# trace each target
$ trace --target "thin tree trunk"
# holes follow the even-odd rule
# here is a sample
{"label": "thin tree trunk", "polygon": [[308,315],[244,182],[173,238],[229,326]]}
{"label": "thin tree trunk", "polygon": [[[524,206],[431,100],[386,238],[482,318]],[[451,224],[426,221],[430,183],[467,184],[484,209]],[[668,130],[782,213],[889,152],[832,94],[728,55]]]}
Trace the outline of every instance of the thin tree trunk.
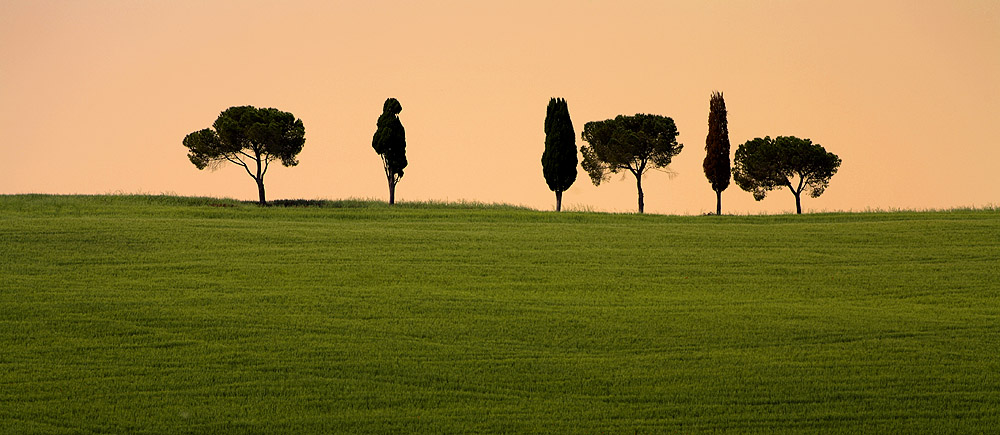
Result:
{"label": "thin tree trunk", "polygon": [[265,190],[263,181],[263,177],[256,179],[258,189],[259,197],[259,204],[263,206],[266,205]]}
{"label": "thin tree trunk", "polygon": [[564,192],[556,190],[558,191],[555,191],[556,199],[556,210],[557,212],[561,211],[561,205],[562,193]]}
{"label": "thin tree trunk", "polygon": [[394,198],[396,179],[394,175],[388,165],[387,161],[385,160],[385,156],[383,156],[384,169],[385,171],[389,192],[389,204],[392,205],[394,204]]}
{"label": "thin tree trunk", "polygon": [[259,152],[255,153],[256,167],[256,177],[254,177],[258,187],[259,199],[259,203],[262,207],[266,205],[265,191],[264,184],[264,178],[262,168],[261,156]]}
{"label": "thin tree trunk", "polygon": [[643,192],[641,184],[641,176],[637,175],[636,177],[637,181],[638,201],[638,211],[640,214],[644,213],[644,203]]}
{"label": "thin tree trunk", "polygon": [[716,190],[717,196],[717,215],[721,215],[721,190]]}
{"label": "thin tree trunk", "polygon": [[[801,203],[800,199],[801,193],[803,189],[805,181],[805,177],[800,173],[798,175],[799,180],[797,189],[792,189],[794,195],[796,200],[796,206],[797,214],[802,214]],[[790,182],[788,186],[791,190],[791,187]]]}

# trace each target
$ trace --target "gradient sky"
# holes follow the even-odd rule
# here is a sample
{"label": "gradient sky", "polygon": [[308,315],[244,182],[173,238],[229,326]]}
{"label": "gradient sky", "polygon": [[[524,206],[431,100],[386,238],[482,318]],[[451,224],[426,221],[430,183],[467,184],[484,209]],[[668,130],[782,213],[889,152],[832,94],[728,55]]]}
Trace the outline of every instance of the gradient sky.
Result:
{"label": "gradient sky", "polygon": [[[396,97],[402,104],[409,165],[397,189],[397,200],[476,200],[554,209],[554,196],[545,184],[540,166],[545,110],[550,97],[566,98],[578,136],[585,123],[624,114],[651,113],[673,117],[685,148],[666,173],[653,172],[643,181],[647,213],[698,214],[715,210],[715,196],[702,171],[710,92],[725,93],[732,149],[753,137],[792,135],[811,139],[842,158],[843,164],[822,198],[803,198],[804,211],[980,206],[1000,203],[1000,2],[995,0],[905,1],[390,1],[0,0],[0,159],[0,193],[160,193],[257,199],[254,181],[237,166],[201,172],[189,162],[181,142],[185,134],[210,126],[221,111],[236,104],[280,108],[304,120],[307,141],[296,168],[272,167],[265,181],[269,198],[387,198],[387,189],[380,159],[370,144],[385,97]],[[565,208],[631,212],[636,208],[635,182],[628,174],[595,188],[583,170],[563,198]],[[760,203],[733,184],[723,194],[723,212],[746,214],[794,212],[794,199],[787,190],[774,191]]]}

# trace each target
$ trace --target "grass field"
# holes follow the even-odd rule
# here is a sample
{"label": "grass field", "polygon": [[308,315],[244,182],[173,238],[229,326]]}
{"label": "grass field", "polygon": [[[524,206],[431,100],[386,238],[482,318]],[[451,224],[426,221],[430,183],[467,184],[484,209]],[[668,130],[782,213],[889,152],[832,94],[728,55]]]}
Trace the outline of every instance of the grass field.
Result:
{"label": "grass field", "polygon": [[684,217],[542,212],[502,206],[403,204],[393,208],[364,202],[306,203],[307,207],[259,207],[230,200],[139,196],[19,196],[0,196],[0,433],[104,433],[555,432],[559,433],[744,432],[989,432],[1000,426],[1000,210],[760,216]]}

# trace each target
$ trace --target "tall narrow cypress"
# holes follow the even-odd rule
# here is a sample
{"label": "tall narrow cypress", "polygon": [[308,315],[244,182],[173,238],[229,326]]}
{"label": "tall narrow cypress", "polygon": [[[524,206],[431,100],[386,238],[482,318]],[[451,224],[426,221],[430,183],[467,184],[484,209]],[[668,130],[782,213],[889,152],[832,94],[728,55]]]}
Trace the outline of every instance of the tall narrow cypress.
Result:
{"label": "tall narrow cypress", "polygon": [[712,92],[710,100],[710,111],[708,121],[708,134],[706,140],[706,155],[703,165],[704,172],[717,196],[717,215],[721,215],[721,193],[729,186],[731,177],[730,154],[730,146],[727,117],[727,112],[722,92]]}
{"label": "tall narrow cypress", "polygon": [[403,175],[403,170],[408,164],[405,154],[406,143],[405,138],[405,131],[398,117],[402,109],[401,105],[396,98],[389,98],[384,102],[383,112],[377,120],[377,129],[373,137],[372,147],[382,157],[389,190],[389,204],[394,204],[395,194],[395,187]]}
{"label": "tall narrow cypress", "polygon": [[544,177],[549,187],[556,194],[556,211],[561,211],[562,194],[574,183],[577,176],[577,151],[575,143],[575,133],[569,113],[566,101],[561,98],[551,98],[547,108],[547,113],[544,124],[545,138],[545,148],[541,159]]}

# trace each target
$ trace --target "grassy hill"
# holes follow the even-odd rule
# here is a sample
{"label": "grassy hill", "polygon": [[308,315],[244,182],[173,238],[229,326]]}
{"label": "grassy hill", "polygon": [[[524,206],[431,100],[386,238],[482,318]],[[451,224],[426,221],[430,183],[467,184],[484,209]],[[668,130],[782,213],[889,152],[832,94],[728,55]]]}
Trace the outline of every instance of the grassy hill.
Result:
{"label": "grassy hill", "polygon": [[979,432],[1000,428],[1000,213],[995,210],[723,217],[685,217],[541,212],[509,207],[431,204],[388,207],[361,202],[304,202],[305,207],[267,207],[209,198],[0,195],[0,433],[100,433],[559,432],[607,433],[708,431]]}

